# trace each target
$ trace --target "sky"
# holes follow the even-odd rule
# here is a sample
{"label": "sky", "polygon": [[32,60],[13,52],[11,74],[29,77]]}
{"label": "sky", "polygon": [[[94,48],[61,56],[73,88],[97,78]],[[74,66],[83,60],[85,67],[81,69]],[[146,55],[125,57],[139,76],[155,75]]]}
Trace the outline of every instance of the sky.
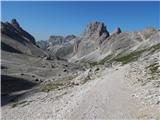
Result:
{"label": "sky", "polygon": [[109,32],[112,32],[116,27],[120,27],[124,31],[137,31],[142,30],[147,27],[151,27],[160,28],[160,2],[156,1],[152,2],[150,1],[146,2],[142,1],[141,2],[137,1],[126,1],[120,2],[112,1],[90,2],[84,1],[78,2],[74,1],[70,2],[60,1],[62,2],[50,1],[47,2],[43,1],[25,1],[27,2],[21,1],[3,1],[1,4],[1,20],[4,22],[9,21],[13,18],[16,18],[22,28],[23,28],[34,36],[38,40],[47,40],[50,35],[61,35],[65,36],[71,34],[77,35],[81,35],[84,31],[87,24],[91,22],[97,21],[104,22]]}

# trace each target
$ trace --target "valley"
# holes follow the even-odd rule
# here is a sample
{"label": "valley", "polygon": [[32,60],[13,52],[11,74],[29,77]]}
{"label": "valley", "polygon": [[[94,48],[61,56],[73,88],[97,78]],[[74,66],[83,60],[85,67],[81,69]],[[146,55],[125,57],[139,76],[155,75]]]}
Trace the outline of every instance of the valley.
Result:
{"label": "valley", "polygon": [[81,36],[70,35],[66,36],[50,35],[49,40],[36,42],[35,38],[20,26],[16,19],[14,19],[9,22],[1,22],[1,84],[2,88],[1,93],[2,120],[21,120],[50,119],[122,119],[141,119],[145,120],[152,119],[158,120],[160,117],[159,110],[160,112],[160,31],[154,28],[147,28],[142,31],[136,32],[123,32],[119,26],[112,33],[108,32],[107,27],[103,22],[92,22],[87,25]]}

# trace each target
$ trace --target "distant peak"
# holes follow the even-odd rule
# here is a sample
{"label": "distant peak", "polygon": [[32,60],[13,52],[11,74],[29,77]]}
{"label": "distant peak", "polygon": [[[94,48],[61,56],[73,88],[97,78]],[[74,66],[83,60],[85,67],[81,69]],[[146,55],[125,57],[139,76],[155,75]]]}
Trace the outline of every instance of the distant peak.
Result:
{"label": "distant peak", "polygon": [[119,26],[118,28],[117,26],[116,31],[118,34],[122,32]]}
{"label": "distant peak", "polygon": [[94,21],[96,22],[92,22],[87,25],[84,35],[87,36],[85,35],[90,36],[95,36],[99,37],[103,34],[105,33],[106,34],[107,32],[107,38],[109,36],[109,32],[108,32],[106,27],[103,22],[102,22]]}
{"label": "distant peak", "polygon": [[120,28],[121,27],[117,27],[113,32],[112,35],[115,34],[120,34],[122,32]]}

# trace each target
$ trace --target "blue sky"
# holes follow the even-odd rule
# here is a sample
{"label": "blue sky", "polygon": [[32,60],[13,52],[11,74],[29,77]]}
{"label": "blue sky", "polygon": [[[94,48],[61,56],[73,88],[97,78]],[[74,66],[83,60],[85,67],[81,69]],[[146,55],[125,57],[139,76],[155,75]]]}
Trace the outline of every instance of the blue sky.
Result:
{"label": "blue sky", "polygon": [[38,40],[44,40],[48,39],[50,35],[66,35],[71,34],[80,35],[84,30],[86,26],[89,22],[98,21],[103,22],[107,25],[107,29],[111,32],[118,26],[124,31],[135,31],[142,30],[146,27],[153,27],[160,28],[160,2],[150,2],[152,1],[144,2],[140,2],[136,1],[132,2],[127,1],[123,2],[111,2],[107,1],[99,2],[85,2],[87,1],[81,2],[59,2],[53,1],[47,2],[43,1],[39,2],[28,1],[24,2],[13,2],[2,2],[2,22],[9,21],[15,17],[22,27],[34,36]]}

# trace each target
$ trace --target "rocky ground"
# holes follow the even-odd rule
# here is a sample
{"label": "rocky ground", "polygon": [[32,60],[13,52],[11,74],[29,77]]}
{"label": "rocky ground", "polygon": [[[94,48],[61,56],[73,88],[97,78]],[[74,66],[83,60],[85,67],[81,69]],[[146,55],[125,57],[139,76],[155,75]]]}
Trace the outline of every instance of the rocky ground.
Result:
{"label": "rocky ground", "polygon": [[57,84],[56,81],[58,81],[58,84],[61,84],[64,86],[68,86],[72,83],[70,81],[83,71],[84,71],[84,68],[79,66],[72,63],[69,63],[63,60],[46,60],[49,58],[45,58],[30,56],[22,54],[12,53],[4,51],[2,51],[2,55],[3,57],[1,61],[2,65],[1,68],[2,88],[1,93],[2,97],[2,101],[1,105],[3,106],[7,104],[13,100],[17,97],[22,95],[27,92],[35,88],[40,85],[40,86],[44,86],[52,82],[54,82],[54,84]]}
{"label": "rocky ground", "polygon": [[[145,66],[149,66],[155,62],[159,65],[159,54],[154,54],[151,58],[146,60],[144,59],[127,65],[121,66],[114,66],[110,68],[106,68],[101,66],[97,66],[93,68],[87,70],[81,73],[78,77],[84,75],[86,79],[85,84],[76,84],[76,83],[71,86],[60,89],[47,89],[50,91],[42,91],[36,90],[33,94],[28,94],[15,100],[14,102],[9,104],[2,107],[2,119],[5,120],[11,119],[16,120],[27,119],[25,120],[46,119],[107,119],[145,119],[143,120],[153,119],[157,120],[160,119],[159,113],[160,107],[159,81],[158,72],[155,76],[155,80],[146,79],[152,77],[152,74],[148,73],[147,68],[145,72]],[[76,81],[77,77],[72,80],[72,81]]]}

